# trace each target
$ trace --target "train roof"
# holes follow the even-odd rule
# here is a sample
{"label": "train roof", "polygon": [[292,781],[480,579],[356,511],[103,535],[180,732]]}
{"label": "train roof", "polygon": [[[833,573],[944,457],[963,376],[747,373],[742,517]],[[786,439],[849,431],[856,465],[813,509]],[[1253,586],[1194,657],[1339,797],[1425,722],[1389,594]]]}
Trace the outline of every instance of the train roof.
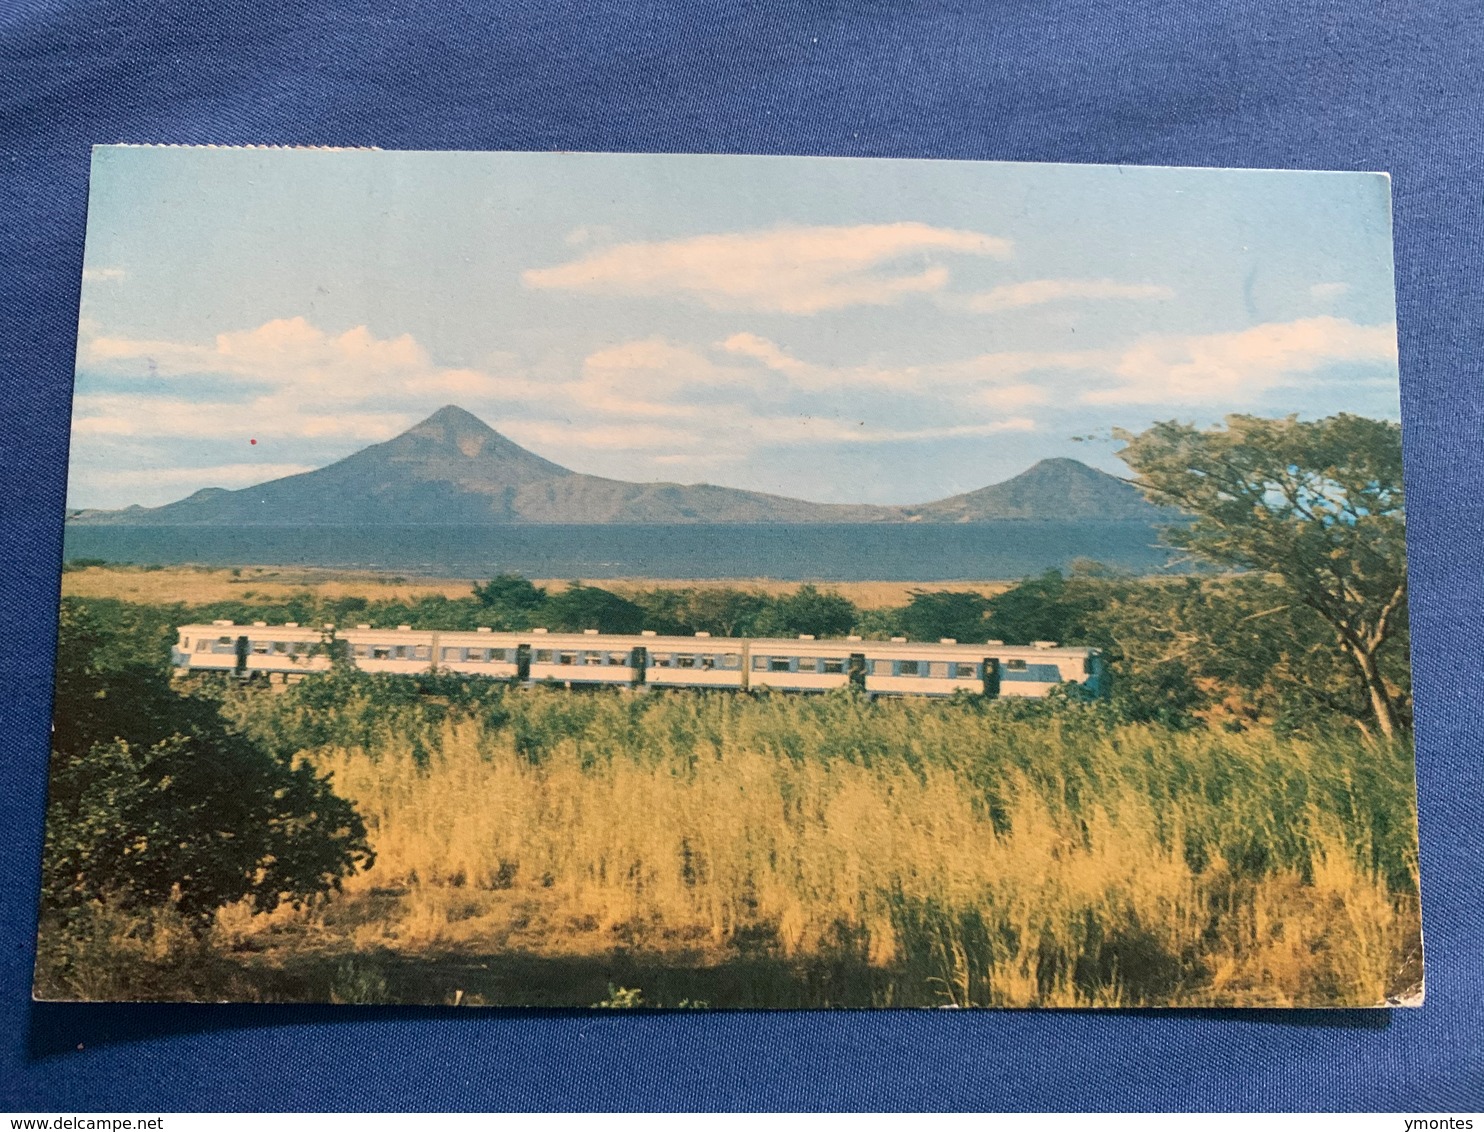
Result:
{"label": "train roof", "polygon": [[602,648],[644,646],[651,649],[726,651],[746,645],[754,650],[814,654],[860,652],[875,655],[922,656],[936,651],[961,656],[966,651],[1004,655],[1038,655],[1083,657],[1098,653],[1099,649],[1081,646],[1063,646],[1045,640],[1025,645],[1008,645],[1000,641],[913,641],[897,637],[887,641],[856,638],[816,638],[811,636],[763,638],[712,637],[708,634],[682,635],[661,635],[647,631],[635,634],[602,634],[595,631],[553,632],[542,629],[516,631],[474,630],[418,630],[410,626],[374,627],[364,624],[351,627],[256,623],[240,625],[228,620],[178,626],[178,633],[220,634],[225,630],[267,631],[300,638],[334,628],[337,638],[352,641],[392,639],[430,641],[435,633],[442,641],[472,644],[490,640],[506,644],[526,643],[535,646],[545,642],[557,647]]}

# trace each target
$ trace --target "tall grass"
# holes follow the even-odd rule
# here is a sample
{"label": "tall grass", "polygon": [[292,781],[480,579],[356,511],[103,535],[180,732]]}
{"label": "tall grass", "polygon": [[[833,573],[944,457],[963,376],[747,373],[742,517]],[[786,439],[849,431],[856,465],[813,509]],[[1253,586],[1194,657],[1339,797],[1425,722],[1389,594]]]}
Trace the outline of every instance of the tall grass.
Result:
{"label": "tall grass", "polygon": [[1109,724],[1094,709],[1055,711],[976,703],[685,694],[579,694],[539,689],[507,694],[493,717],[454,712],[425,729],[381,727],[306,752],[368,821],[377,854],[376,869],[348,885],[347,903],[379,901],[380,914],[325,918],[354,948],[575,957],[631,952],[711,968],[764,961],[804,971],[825,962],[846,973],[811,992],[808,1002],[918,1005],[1375,1004],[1420,977],[1411,749],[1338,738],[1314,741]]}

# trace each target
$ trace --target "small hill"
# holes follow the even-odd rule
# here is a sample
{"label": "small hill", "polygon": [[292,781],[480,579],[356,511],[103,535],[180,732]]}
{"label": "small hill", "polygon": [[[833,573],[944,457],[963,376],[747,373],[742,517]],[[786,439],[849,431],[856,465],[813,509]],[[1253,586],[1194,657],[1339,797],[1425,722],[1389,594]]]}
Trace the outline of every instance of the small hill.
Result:
{"label": "small hill", "polygon": [[1004,519],[1136,521],[1151,522],[1169,519],[1168,511],[1149,503],[1138,489],[1126,481],[1069,458],[1044,459],[1010,480],[924,505],[903,509],[910,515],[924,521],[947,522],[973,522]]}

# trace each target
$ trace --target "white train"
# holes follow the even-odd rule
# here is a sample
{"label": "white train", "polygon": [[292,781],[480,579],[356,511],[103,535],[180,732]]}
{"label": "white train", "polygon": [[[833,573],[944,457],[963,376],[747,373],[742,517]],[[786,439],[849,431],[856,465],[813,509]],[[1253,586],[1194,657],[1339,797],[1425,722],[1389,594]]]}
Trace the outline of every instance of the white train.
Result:
{"label": "white train", "polygon": [[1009,697],[1041,697],[1057,686],[1073,683],[1096,695],[1105,692],[1108,678],[1099,650],[1036,642],[1027,646],[936,641],[791,638],[775,639],[714,638],[705,633],[677,636],[550,632],[541,628],[521,632],[416,630],[406,624],[389,631],[364,625],[337,631],[288,624],[239,626],[230,621],[180,626],[171,659],[178,671],[207,671],[285,680],[330,669],[332,650],[366,672],[402,674],[433,672],[469,674],[526,683],[553,683],[571,687],[605,685],[668,688],[768,689],[811,692],[853,686],[873,695],[945,696],[960,692]]}

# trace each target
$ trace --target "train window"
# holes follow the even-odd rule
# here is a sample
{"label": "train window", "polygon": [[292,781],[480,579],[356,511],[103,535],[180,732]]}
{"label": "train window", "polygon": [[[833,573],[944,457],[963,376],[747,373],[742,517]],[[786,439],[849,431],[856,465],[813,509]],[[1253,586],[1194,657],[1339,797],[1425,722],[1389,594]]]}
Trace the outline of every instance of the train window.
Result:
{"label": "train window", "polygon": [[199,652],[205,652],[210,646],[210,641],[204,638],[202,638],[197,640],[196,651]]}
{"label": "train window", "polygon": [[218,644],[221,645],[231,646],[233,643],[233,638],[229,636],[223,636],[218,638]]}
{"label": "train window", "polygon": [[371,655],[373,659],[389,659],[392,654],[390,647],[384,646],[374,646]]}
{"label": "train window", "polygon": [[189,650],[191,646],[190,636],[182,636],[181,641],[181,648],[185,650]]}
{"label": "train window", "polygon": [[609,665],[629,666],[630,661],[629,654],[619,651],[614,651],[607,654]]}
{"label": "train window", "polygon": [[892,669],[892,662],[888,660],[877,660],[872,663],[872,673],[879,676],[889,676],[893,674]]}
{"label": "train window", "polygon": [[253,653],[259,655],[265,655],[269,653],[272,642],[262,641],[253,641],[251,645]]}
{"label": "train window", "polygon": [[1023,659],[1010,659],[1005,662],[1005,668],[1009,671],[1027,671],[1027,662]]}
{"label": "train window", "polygon": [[689,669],[696,667],[696,657],[692,655],[685,655],[683,654],[676,657],[676,667]]}
{"label": "train window", "polygon": [[765,656],[754,656],[752,660],[752,666],[754,671],[766,671],[769,667],[770,658]]}
{"label": "train window", "polygon": [[704,670],[715,670],[717,657],[709,655],[705,655],[700,658],[700,667]]}
{"label": "train window", "polygon": [[559,664],[569,666],[576,663],[576,652],[563,652],[559,654]]}
{"label": "train window", "polygon": [[463,659],[460,654],[462,650],[456,648],[446,647],[441,650],[441,659],[445,661],[455,661]]}
{"label": "train window", "polygon": [[769,670],[776,672],[787,672],[791,670],[790,658],[782,657],[772,657],[769,663]]}
{"label": "train window", "polygon": [[430,646],[422,645],[414,647],[414,656],[418,659],[430,659]]}
{"label": "train window", "polygon": [[553,654],[552,650],[537,650],[535,654],[535,663],[548,664],[552,663],[553,658]]}
{"label": "train window", "polygon": [[273,644],[273,653],[280,655],[287,655],[290,650],[289,643],[284,641],[275,641]]}
{"label": "train window", "polygon": [[974,664],[959,663],[954,665],[954,669],[953,674],[955,678],[966,679],[971,679],[977,676],[977,666]]}
{"label": "train window", "polygon": [[828,674],[839,674],[844,672],[845,668],[845,661],[841,658],[826,658],[821,660],[821,671]]}
{"label": "train window", "polygon": [[802,672],[815,672],[817,669],[817,662],[816,658],[810,657],[803,657],[798,659],[797,666],[797,671]]}
{"label": "train window", "polygon": [[672,666],[673,654],[662,652],[650,653],[650,661],[653,666],[662,667],[667,667]]}
{"label": "train window", "polygon": [[741,664],[741,654],[729,653],[723,656],[721,660],[721,667],[725,669],[735,670],[740,668]]}
{"label": "train window", "polygon": [[904,660],[899,663],[899,670],[898,674],[902,676],[917,676],[919,673],[919,662],[915,660]]}
{"label": "train window", "polygon": [[581,660],[584,665],[598,665],[603,663],[603,653],[596,651],[586,650],[581,655]]}
{"label": "train window", "polygon": [[935,678],[948,678],[950,666],[947,662],[930,662],[928,668],[928,676]]}

